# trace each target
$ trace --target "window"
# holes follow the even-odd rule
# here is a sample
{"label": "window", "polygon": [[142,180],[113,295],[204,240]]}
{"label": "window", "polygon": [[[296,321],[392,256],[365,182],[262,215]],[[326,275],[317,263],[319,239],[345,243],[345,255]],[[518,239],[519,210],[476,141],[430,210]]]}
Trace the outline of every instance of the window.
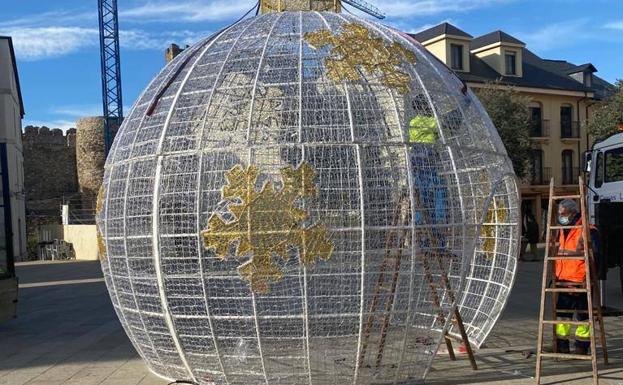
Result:
{"label": "window", "polygon": [[512,51],[506,51],[505,56],[506,71],[506,75],[515,75],[517,74],[516,69],[516,53]]}
{"label": "window", "polygon": [[583,81],[584,85],[588,87],[592,87],[592,73],[588,72],[585,72],[583,75]]}
{"label": "window", "polygon": [[10,201],[7,169],[6,144],[2,143],[0,146],[0,279],[13,274],[13,268],[12,241],[9,237],[11,229],[6,226],[11,226],[10,217]]}
{"label": "window", "polygon": [[605,152],[605,181],[606,183],[623,181],[623,148],[617,148]]}
{"label": "window", "polygon": [[569,138],[580,137],[574,132],[573,125],[573,107],[569,105],[562,105],[560,110],[561,130],[561,138]]}
{"label": "window", "polygon": [[576,176],[579,172],[578,173],[574,172],[573,163],[573,150],[563,150],[562,153],[562,178],[563,184],[572,184],[576,183]]}
{"label": "window", "polygon": [[538,106],[530,106],[531,124],[531,133],[530,133],[532,137],[543,137],[542,116],[542,111],[540,105]]}
{"label": "window", "polygon": [[463,45],[457,44],[451,44],[451,68],[454,70],[463,70]]}
{"label": "window", "polygon": [[545,184],[546,175],[544,175],[543,162],[543,150],[532,150],[532,178],[533,184],[540,185]]}
{"label": "window", "polygon": [[604,168],[603,159],[603,154],[604,153],[600,152],[597,154],[595,170],[595,187],[599,188],[600,187],[602,186],[603,182],[603,166]]}

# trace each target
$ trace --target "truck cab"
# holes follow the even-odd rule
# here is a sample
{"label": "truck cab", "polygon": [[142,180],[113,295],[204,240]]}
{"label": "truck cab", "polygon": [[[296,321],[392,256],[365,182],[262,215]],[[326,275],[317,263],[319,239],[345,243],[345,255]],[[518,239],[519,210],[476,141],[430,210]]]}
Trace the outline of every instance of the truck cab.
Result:
{"label": "truck cab", "polygon": [[602,293],[602,301],[604,301],[604,287],[608,269],[618,266],[619,270],[622,290],[623,290],[623,235],[623,133],[618,133],[594,144],[590,152],[585,153],[584,160],[584,171],[588,173],[587,178],[588,187],[587,206],[590,223],[598,228],[601,240],[601,264],[598,260],[598,272]]}
{"label": "truck cab", "polygon": [[592,151],[585,153],[585,171],[589,172],[588,207],[591,224],[597,225],[597,214],[599,203],[604,202],[616,203],[617,202],[623,202],[623,133],[619,133],[608,138],[593,145]]}

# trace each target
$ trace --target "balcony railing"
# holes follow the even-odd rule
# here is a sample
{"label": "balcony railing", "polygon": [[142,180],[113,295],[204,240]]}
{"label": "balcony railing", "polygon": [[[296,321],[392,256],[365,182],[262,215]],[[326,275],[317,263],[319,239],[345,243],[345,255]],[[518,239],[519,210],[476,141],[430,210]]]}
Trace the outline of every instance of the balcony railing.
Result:
{"label": "balcony railing", "polygon": [[531,184],[534,185],[545,185],[549,184],[551,177],[551,168],[547,167],[545,167],[539,170],[533,170],[533,174],[531,180]]}
{"label": "balcony railing", "polygon": [[578,184],[579,180],[578,178],[580,174],[580,168],[578,167],[563,167],[561,170],[561,177],[562,183],[563,185],[567,185]]}
{"label": "balcony railing", "polygon": [[564,119],[561,123],[561,139],[580,139],[580,127],[579,122],[575,121],[564,121]]}
{"label": "balcony railing", "polygon": [[550,127],[549,120],[541,120],[539,121],[532,121],[530,131],[530,137],[535,138],[546,138],[550,136]]}

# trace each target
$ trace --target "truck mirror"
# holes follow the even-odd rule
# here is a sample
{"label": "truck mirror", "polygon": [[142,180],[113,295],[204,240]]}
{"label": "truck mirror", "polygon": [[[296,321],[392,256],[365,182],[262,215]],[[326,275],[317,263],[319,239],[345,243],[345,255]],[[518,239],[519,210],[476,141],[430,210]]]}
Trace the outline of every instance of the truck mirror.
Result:
{"label": "truck mirror", "polygon": [[591,170],[591,166],[592,152],[590,151],[586,151],[583,153],[582,162],[582,169],[584,173],[589,173]]}

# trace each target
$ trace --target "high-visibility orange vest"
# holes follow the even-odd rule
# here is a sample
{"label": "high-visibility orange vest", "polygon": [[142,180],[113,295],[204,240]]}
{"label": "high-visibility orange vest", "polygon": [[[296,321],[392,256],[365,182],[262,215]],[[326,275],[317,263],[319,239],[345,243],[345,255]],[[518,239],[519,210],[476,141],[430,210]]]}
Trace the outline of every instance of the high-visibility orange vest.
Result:
{"label": "high-visibility orange vest", "polygon": [[[555,272],[557,280],[576,282],[585,282],[585,264],[583,260],[555,260]],[[569,231],[566,237],[563,230],[560,231],[559,240],[559,255],[581,255],[584,251],[584,241],[582,235],[582,228],[574,228]],[[576,225],[582,225],[581,217],[577,222]],[[595,226],[590,226],[592,230]]]}

